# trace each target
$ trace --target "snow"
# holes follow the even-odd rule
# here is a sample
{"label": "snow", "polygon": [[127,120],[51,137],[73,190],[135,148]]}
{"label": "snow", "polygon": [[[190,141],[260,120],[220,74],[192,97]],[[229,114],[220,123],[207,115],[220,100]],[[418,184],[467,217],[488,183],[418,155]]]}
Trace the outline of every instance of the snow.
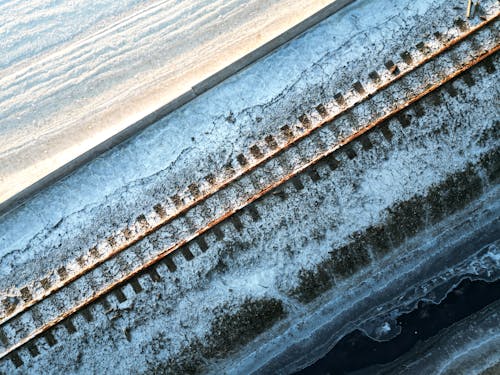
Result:
{"label": "snow", "polygon": [[[3,218],[0,228],[0,248],[3,254],[27,247],[37,233],[45,232],[62,220],[58,233],[63,233],[84,220],[87,211],[108,205],[122,211],[115,218],[126,222],[157,203],[153,189],[159,185],[170,194],[223,165],[230,157],[245,149],[263,134],[269,133],[319,102],[331,102],[331,95],[344,89],[352,80],[345,81],[345,67],[350,66],[352,75],[362,75],[383,65],[382,49],[387,47],[389,56],[396,47],[386,46],[382,42],[384,33],[406,36],[397,18],[403,8],[413,13],[409,6],[391,2],[384,5],[384,13],[379,13],[373,4],[359,4],[349,9],[350,14],[341,11],[335,19],[318,27],[217,87],[159,122],[130,141],[92,162],[70,177],[43,192],[26,206]],[[373,60],[356,63],[356,56],[364,52],[373,54]],[[236,123],[232,124],[224,120],[230,112],[236,114]],[[168,178],[174,165],[179,168],[175,179]],[[373,44],[364,48],[368,34],[373,38]],[[200,166],[196,172],[188,165],[192,162]],[[337,85],[330,85],[331,77],[336,77]],[[99,227],[109,228],[109,223],[100,223]],[[59,234],[54,230],[47,240]],[[337,53],[342,47],[342,59]],[[376,16],[362,17],[363,13]],[[382,32],[382,23],[388,31]],[[265,82],[265,89],[261,87],[260,82]],[[124,208],[123,201],[130,203]],[[302,86],[307,81],[307,90]],[[358,25],[364,28],[359,32]],[[145,191],[147,185],[150,192]]]}
{"label": "snow", "polygon": [[[314,338],[324,325],[353,313],[364,296],[384,296],[384,288],[396,280],[410,281],[417,279],[416,269],[426,268],[427,257],[442,237],[454,234],[434,229],[408,245],[412,252],[373,266],[366,274],[342,283],[323,300],[308,306],[299,303],[287,294],[297,283],[297,272],[301,267],[311,268],[326,257],[332,248],[346,243],[353,232],[384,220],[384,209],[415,194],[422,194],[449,174],[461,170],[468,161],[476,161],[491,145],[481,146],[477,141],[483,131],[490,130],[497,115],[490,104],[499,94],[489,86],[497,75],[486,77],[482,71],[471,90],[459,81],[455,85],[462,94],[467,93],[474,106],[447,97],[448,109],[432,107],[417,124],[403,130],[393,121],[394,146],[388,146],[380,135],[374,135],[378,149],[361,153],[352,161],[342,157],[343,166],[331,176],[325,169],[318,170],[325,178],[315,184],[304,178],[308,193],[298,193],[288,184],[289,199],[282,202],[276,196],[268,196],[259,207],[263,220],[253,225],[246,214],[242,218],[246,230],[237,235],[229,223],[223,225],[226,240],[217,242],[212,234],[208,235],[209,249],[205,254],[194,246],[195,259],[187,263],[179,253],[174,257],[180,271],[170,274],[164,265],[158,268],[164,282],[152,283],[146,274],[140,280],[146,292],[136,295],[128,290],[129,301],[120,305],[114,296],[108,297],[117,318],[112,320],[95,306],[96,323],[89,325],[79,316],[74,319],[79,332],[69,337],[61,326],[55,330],[59,345],[32,359],[25,351],[20,354],[35,372],[87,373],[98,372],[140,372],[157,359],[173,358],[185,345],[207,333],[216,309],[225,304],[237,306],[246,298],[274,297],[283,301],[288,317],[228,361],[213,366],[213,373],[252,373],[259,365],[305,338]],[[26,205],[3,217],[0,224],[0,290],[5,291],[15,282],[18,286],[41,277],[48,270],[75,257],[160,201],[221,166],[266,134],[274,132],[284,124],[295,122],[298,115],[321,102],[330,103],[335,92],[343,92],[355,79],[381,67],[385,59],[400,52],[402,39],[409,46],[415,45],[431,24],[445,30],[459,13],[446,1],[361,0],[325,21],[302,36],[183,107],[124,144],[111,150],[59,183],[43,191]],[[480,213],[498,208],[498,189],[488,194],[469,212],[473,225],[482,225]],[[458,266],[449,258],[449,272],[483,274],[490,263],[471,258]],[[446,133],[436,137],[432,133],[452,111],[457,120]],[[403,290],[378,311],[382,313],[402,306],[398,299]],[[150,346],[160,338],[169,343],[159,354]],[[429,284],[414,283],[416,299]],[[132,343],[119,333],[131,327]],[[217,271],[220,259],[227,265],[227,271]],[[336,332],[345,332],[355,324],[347,324]],[[12,370],[11,364],[2,364],[1,370]],[[438,276],[447,276],[446,270],[437,270]],[[234,113],[235,123],[225,119]],[[339,120],[342,129],[348,126]]]}
{"label": "snow", "polygon": [[388,322],[384,322],[384,323],[381,327],[380,329],[382,333],[389,333],[391,329],[390,324]]}
{"label": "snow", "polygon": [[194,0],[184,1],[164,0],[146,1],[142,0],[60,1],[37,0],[28,2],[11,0],[0,3],[0,49],[2,53],[0,60],[0,136],[0,203],[159,108],[186,93],[193,97],[192,88],[204,80],[328,5],[333,0],[318,0],[307,3],[295,0]]}

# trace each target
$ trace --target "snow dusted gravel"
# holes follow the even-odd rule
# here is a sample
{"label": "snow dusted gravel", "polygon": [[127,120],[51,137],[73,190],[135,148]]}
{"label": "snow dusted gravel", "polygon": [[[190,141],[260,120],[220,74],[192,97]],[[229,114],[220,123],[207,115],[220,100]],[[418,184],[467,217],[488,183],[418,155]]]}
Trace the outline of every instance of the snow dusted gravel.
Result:
{"label": "snow dusted gravel", "polygon": [[[218,240],[210,233],[208,252],[193,248],[195,258],[189,262],[175,254],[178,271],[170,274],[164,265],[157,269],[163,281],[154,283],[147,274],[139,278],[144,291],[136,294],[129,285],[123,289],[128,299],[121,303],[113,296],[106,297],[109,305],[96,304],[91,308],[95,320],[90,325],[80,314],[73,319],[78,332],[71,335],[61,326],[54,331],[58,343],[51,348],[42,340],[37,341],[41,354],[32,359],[26,349],[19,353],[25,364],[17,372],[48,373],[128,373],[155,372],[270,373],[294,371],[322,354],[343,335],[358,325],[376,337],[382,326],[423,297],[437,300],[464,275],[493,280],[499,276],[498,248],[487,229],[498,229],[498,188],[492,175],[491,158],[496,161],[498,110],[490,104],[498,101],[498,64],[496,73],[488,74],[482,66],[473,70],[473,87],[460,80],[453,84],[459,94],[453,97],[443,89],[438,94],[445,104],[435,105],[430,98],[424,100],[425,113],[419,116],[410,108],[411,125],[403,128],[395,119],[388,124],[394,135],[390,143],[378,132],[369,134],[374,148],[365,152],[356,144],[357,157],[351,160],[344,152],[338,157],[342,164],[333,172],[325,165],[317,168],[322,179],[314,184],[308,176],[300,177],[306,189],[299,191],[290,183],[284,187],[285,200],[278,194],[267,196],[256,205],[262,219],[254,223],[246,213],[241,219],[245,228],[238,233],[230,223],[223,224],[224,240]],[[319,103],[327,103],[359,78],[381,68],[387,59],[396,60],[403,46],[414,46],[426,35],[449,28],[463,12],[445,1],[358,1],[280,49],[172,114],[124,144],[112,150],[0,219],[0,291],[24,285],[90,248],[95,243],[166,197],[218,168],[261,138]],[[390,240],[388,254],[378,254],[376,246],[355,248],[360,257],[346,261],[345,268],[323,275],[321,269],[330,267],[329,258],[379,225],[391,233],[401,231],[403,238]],[[391,227],[395,219],[420,219],[411,234]],[[433,194],[448,194],[447,206],[435,210]],[[0,372],[15,373],[11,362],[1,362]],[[475,245],[460,253],[456,252],[465,242]],[[403,203],[412,210],[398,218]],[[458,198],[449,192],[464,187]],[[495,6],[494,1],[484,1],[483,8]]]}
{"label": "snow dusted gravel", "polygon": [[330,14],[337,5],[345,5],[349,0],[317,0],[310,2],[291,0],[180,0],[142,0],[60,1],[37,0],[29,1],[9,0],[0,2],[0,88],[0,204],[17,193],[129,127],[156,110],[183,98],[190,99],[203,91],[204,80],[227,68],[233,73],[237,61],[320,11]]}
{"label": "snow dusted gravel", "polygon": [[[488,90],[490,79],[498,78],[481,72],[474,76],[477,85],[470,89],[461,81],[454,84],[460,95],[454,100],[442,93],[454,110],[429,105],[425,115],[403,129],[396,121],[389,123],[395,137],[390,144],[375,132],[372,137],[374,147],[351,161],[343,154],[341,166],[332,173],[326,165],[317,169],[323,179],[314,183],[305,175],[302,180],[307,189],[297,192],[291,183],[285,187],[287,200],[273,194],[257,204],[262,219],[254,224],[246,214],[242,218],[244,229],[237,233],[229,223],[222,226],[224,240],[218,242],[212,234],[208,252],[194,251],[196,257],[188,263],[179,253],[174,259],[179,268],[176,273],[169,273],[164,265],[157,269],[163,282],[153,283],[147,274],[139,279],[145,291],[136,295],[128,285],[124,290],[128,299],[120,304],[113,295],[107,298],[110,309],[98,304],[91,309],[96,322],[88,324],[81,315],[73,319],[77,332],[69,336],[62,326],[54,333],[60,344],[50,349],[42,339],[38,341],[43,355],[33,358],[23,351],[24,371],[70,373],[169,371],[179,373],[204,370],[215,373],[287,372],[311,360],[311,349],[323,350],[357,325],[369,330],[391,320],[421,297],[437,300],[464,275],[494,280],[500,276],[497,245],[463,248],[462,242],[474,244],[477,234],[486,228],[498,228],[498,188],[488,180],[488,171],[481,166],[481,156],[492,151],[492,142],[481,142],[491,136],[496,115],[487,104],[499,96],[497,90]],[[340,248],[372,225],[390,222],[391,213],[399,202],[419,197],[416,204],[426,206],[425,199],[434,188],[446,189],[446,177],[460,175],[469,162],[476,166],[471,169],[480,176],[478,190],[462,198],[468,206],[433,224],[432,211],[427,212],[418,235],[411,236],[382,259],[370,251],[370,263],[351,277],[336,279],[334,286],[318,296],[314,290],[309,290],[299,270],[312,270],[330,257],[331,251]],[[218,337],[231,334],[227,328],[240,329],[232,323],[231,317],[237,314],[239,323],[248,328],[248,312],[277,323],[271,328],[257,325],[256,330],[264,332],[240,351],[231,346],[237,341]],[[466,184],[476,184],[474,176],[467,175]],[[9,362],[2,369],[13,371]],[[322,287],[322,278],[312,282]],[[450,119],[444,124],[441,120],[444,116]],[[456,186],[464,182],[455,178]],[[311,303],[307,293],[313,294]]]}
{"label": "snow dusted gravel", "polygon": [[[5,290],[15,282],[18,286],[26,284],[30,279],[40,279],[51,266],[75,257],[93,246],[99,239],[106,238],[118,228],[151,209],[155,204],[224,165],[266,134],[274,133],[284,124],[295,121],[298,116],[321,102],[329,103],[335,93],[346,91],[358,77],[365,76],[373,70],[380,70],[388,57],[395,59],[402,50],[400,42],[413,47],[431,32],[427,30],[432,23],[432,31],[449,29],[454,19],[446,12],[455,12],[457,17],[461,15],[460,10],[448,9],[439,2],[400,3],[395,1],[390,3],[384,2],[384,13],[379,12],[383,4],[376,2],[359,2],[335,15],[290,44],[170,115],[134,138],[85,166],[71,176],[42,192],[26,205],[2,217],[0,221],[0,289]],[[392,39],[384,39],[386,35],[394,35]],[[425,25],[419,21],[427,18]]]}

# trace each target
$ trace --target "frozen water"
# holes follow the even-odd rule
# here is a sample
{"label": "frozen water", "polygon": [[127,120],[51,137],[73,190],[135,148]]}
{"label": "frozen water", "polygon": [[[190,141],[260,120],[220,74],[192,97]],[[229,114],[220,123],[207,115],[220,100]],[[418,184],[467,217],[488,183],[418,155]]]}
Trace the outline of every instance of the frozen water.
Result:
{"label": "frozen water", "polygon": [[211,0],[97,1],[79,0],[70,2],[41,0],[31,1],[10,0],[0,3],[0,88],[0,203],[8,198],[159,108],[186,93],[193,96],[191,88],[203,80],[287,30],[333,1],[325,0],[306,2],[291,0]]}

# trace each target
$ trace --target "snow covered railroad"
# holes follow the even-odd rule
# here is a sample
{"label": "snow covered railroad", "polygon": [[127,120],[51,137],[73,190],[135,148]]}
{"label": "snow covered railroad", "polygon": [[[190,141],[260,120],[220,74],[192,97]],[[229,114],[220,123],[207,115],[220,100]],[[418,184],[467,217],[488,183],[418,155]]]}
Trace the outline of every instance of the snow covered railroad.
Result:
{"label": "snow covered railroad", "polygon": [[[179,186],[151,193],[143,212],[120,222],[120,215],[113,216],[112,223],[78,245],[80,249],[60,255],[22,275],[4,291],[1,317],[2,372],[48,369],[57,362],[57,371],[115,370],[185,372],[207,370],[232,372],[293,371],[308,362],[295,353],[296,362],[285,366],[289,353],[308,334],[313,340],[326,316],[332,317],[331,301],[349,296],[354,310],[355,288],[378,289],[389,295],[389,274],[409,274],[391,298],[415,288],[415,295],[400,304],[409,306],[434,288],[425,283],[438,282],[448,268],[471,275],[470,264],[476,264],[477,277],[498,278],[500,267],[480,268],[498,257],[494,236],[497,218],[494,133],[496,112],[486,105],[499,97],[496,89],[487,90],[489,82],[498,79],[498,6],[492,1],[484,5],[483,19],[440,19],[449,24],[415,43],[415,48],[403,48],[384,57],[382,66],[356,73],[351,86],[342,91],[330,90],[332,96],[305,108],[297,105],[299,116],[271,131],[260,131],[246,149],[212,162],[210,172]],[[431,230],[444,233],[435,237],[445,253],[459,246],[451,240],[456,233],[483,239],[459,257],[445,257],[445,266],[437,267],[439,254],[428,253],[428,241],[417,240]],[[115,351],[107,348],[103,361],[79,363],[55,360],[55,355],[73,359],[93,355],[108,334],[124,354],[130,344],[143,349],[114,368],[109,367]],[[399,309],[389,297],[379,306],[379,316]],[[350,326],[367,324],[375,316],[366,308]],[[311,323],[296,324],[313,311],[323,315],[315,329]],[[171,341],[183,331],[177,326],[167,333],[160,322],[186,328],[189,333],[183,340]],[[259,319],[246,327],[236,327],[246,313]],[[476,226],[453,233],[457,226],[467,226],[466,216],[475,217]],[[91,333],[91,343],[68,345],[68,343]],[[86,232],[73,237],[70,232],[65,246],[70,246]],[[225,119],[231,124],[240,120],[232,111]],[[14,271],[6,257],[2,262],[4,269]],[[311,308],[328,296],[323,308]],[[199,310],[190,308],[197,305],[198,298],[205,300]],[[160,310],[161,320],[147,320]],[[449,227],[450,217],[455,217],[455,227]],[[104,335],[102,327],[115,327]],[[230,331],[242,329],[236,338]],[[449,10],[450,4],[434,5]],[[464,117],[475,126],[467,128]],[[62,227],[73,227],[70,219]],[[145,187],[137,186],[138,197]],[[368,276],[378,281],[367,284]],[[342,289],[341,297],[331,296]],[[51,230],[56,234],[59,222]],[[420,255],[408,259],[409,253]]]}

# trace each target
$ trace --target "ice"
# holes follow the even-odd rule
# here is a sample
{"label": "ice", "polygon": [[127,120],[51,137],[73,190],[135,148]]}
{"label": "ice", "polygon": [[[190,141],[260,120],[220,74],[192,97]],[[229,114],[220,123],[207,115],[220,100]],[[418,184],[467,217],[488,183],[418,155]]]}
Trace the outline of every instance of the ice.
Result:
{"label": "ice", "polygon": [[192,87],[209,77],[329,4],[332,0],[322,0],[311,3],[286,0],[216,0],[163,0],[147,1],[131,0],[117,1],[105,0],[97,2],[81,0],[71,2],[40,0],[25,2],[14,0],[0,4],[0,52],[0,124],[0,203],[161,107],[183,95],[194,96]]}
{"label": "ice", "polygon": [[[323,310],[301,304],[286,293],[297,284],[297,272],[301,267],[312,268],[326,257],[331,248],[346,243],[353,232],[384,220],[384,209],[415,194],[423,194],[449,174],[461,170],[467,162],[476,162],[490,145],[482,146],[477,142],[481,132],[489,130],[496,115],[488,102],[499,93],[488,89],[489,81],[478,79],[476,88],[457,87],[475,97],[474,112],[459,99],[449,99],[449,106],[459,119],[440,140],[433,138],[432,131],[449,112],[436,110],[406,131],[396,130],[394,144],[382,160],[365,152],[332,178],[308,186],[306,196],[294,192],[286,202],[266,201],[263,220],[238,237],[216,243],[210,235],[210,249],[190,262],[175,258],[180,271],[169,275],[133,300],[118,320],[111,321],[99,315],[95,326],[82,324],[78,335],[61,339],[64,344],[32,360],[32,370],[76,373],[140,371],[157,360],[176,357],[177,351],[208,332],[217,309],[225,305],[236,307],[247,298],[273,297],[282,300],[288,315],[276,328],[232,356],[231,361],[214,365],[214,373],[234,372],[249,373],[287,348],[319,333],[321,324],[348,316],[342,331],[348,330],[359,297],[383,296],[387,285],[412,274],[417,267],[425,268],[426,257],[409,255],[399,262],[386,261],[381,268],[374,267],[372,281],[358,279],[338,284],[340,293],[331,295]],[[21,284],[87,249],[96,241],[172,194],[217,168],[267,134],[296,119],[301,112],[325,101],[371,71],[381,69],[384,60],[400,52],[402,38],[409,46],[417,43],[426,27],[416,15],[420,13],[442,27],[454,21],[448,12],[452,6],[445,1],[361,1],[325,21],[302,36],[176,111],[133,138],[96,159],[59,183],[45,190],[21,207],[0,219],[0,286],[3,291],[14,282]],[[431,253],[438,233],[422,233],[413,249],[420,255]],[[484,273],[481,260],[466,264],[459,272]],[[126,327],[133,327],[132,342],[119,335]],[[495,209],[493,194],[479,203]],[[217,271],[220,259],[226,263],[227,271]],[[153,347],[161,338],[166,344],[163,348]],[[226,120],[232,112],[236,122]]]}

